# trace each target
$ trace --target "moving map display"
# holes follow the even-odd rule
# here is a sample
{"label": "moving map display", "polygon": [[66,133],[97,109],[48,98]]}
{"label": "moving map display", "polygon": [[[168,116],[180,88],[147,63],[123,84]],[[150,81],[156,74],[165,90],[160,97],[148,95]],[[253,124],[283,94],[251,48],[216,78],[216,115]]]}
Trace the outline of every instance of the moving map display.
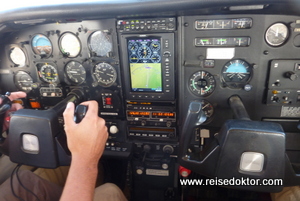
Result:
{"label": "moving map display", "polygon": [[131,83],[131,87],[132,91],[137,92],[162,92],[162,80],[161,57],[161,44],[159,38],[150,38],[144,39],[138,38],[140,39],[129,39],[127,44],[128,50],[128,54],[130,67]]}

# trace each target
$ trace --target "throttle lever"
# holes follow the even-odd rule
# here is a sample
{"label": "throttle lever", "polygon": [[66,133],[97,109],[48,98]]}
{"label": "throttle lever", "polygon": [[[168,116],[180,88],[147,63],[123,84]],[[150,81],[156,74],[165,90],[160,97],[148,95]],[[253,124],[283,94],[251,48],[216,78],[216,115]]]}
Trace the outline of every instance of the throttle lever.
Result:
{"label": "throttle lever", "polygon": [[75,110],[74,119],[75,123],[80,123],[85,116],[87,112],[88,108],[88,106],[82,105],[77,105]]}

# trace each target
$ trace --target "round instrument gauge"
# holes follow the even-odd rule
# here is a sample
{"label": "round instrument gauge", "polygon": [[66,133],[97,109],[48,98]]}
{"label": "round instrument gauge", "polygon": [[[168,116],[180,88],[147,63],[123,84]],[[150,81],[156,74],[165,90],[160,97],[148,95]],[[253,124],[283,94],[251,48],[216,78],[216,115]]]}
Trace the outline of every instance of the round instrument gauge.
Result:
{"label": "round instrument gauge", "polygon": [[135,54],[131,54],[130,57],[130,63],[137,63],[138,61],[138,56]]}
{"label": "round instrument gauge", "polygon": [[112,86],[115,82],[117,77],[117,73],[114,67],[107,63],[103,62],[104,63],[98,63],[94,68],[94,69],[93,73],[96,79],[100,86],[107,87]]}
{"label": "round instrument gauge", "polygon": [[18,89],[23,91],[28,92],[32,90],[33,79],[32,78],[27,72],[23,71],[18,71],[14,76],[14,80],[15,84],[18,88]]}
{"label": "round instrument gauge", "polygon": [[271,25],[267,30],[265,34],[265,38],[268,44],[272,46],[279,46],[281,45],[287,40],[288,36],[288,29],[286,25],[282,23],[276,23],[272,25]]}
{"label": "round instrument gauge", "polygon": [[202,108],[202,109],[204,112],[207,118],[205,122],[206,123],[210,121],[214,113],[214,109],[211,103],[205,100],[201,100]]}
{"label": "round instrument gauge", "polygon": [[160,44],[158,40],[154,40],[151,44],[151,49],[155,52],[159,51],[160,49]]}
{"label": "round instrument gauge", "polygon": [[147,46],[140,46],[138,50],[138,54],[139,58],[144,59],[149,59],[151,55],[151,49]]}
{"label": "round instrument gauge", "polygon": [[25,66],[26,62],[26,58],[25,54],[21,48],[17,47],[13,47],[12,49],[11,47],[10,54],[10,59],[11,59],[13,63],[19,67],[21,67]]}
{"label": "round instrument gauge", "polygon": [[252,73],[252,67],[246,61],[237,59],[238,60],[232,60],[226,63],[222,70],[222,81],[235,88],[237,87],[236,83],[247,83],[251,77]]}
{"label": "round instrument gauge", "polygon": [[151,61],[154,63],[159,63],[161,60],[161,56],[159,54],[155,53],[151,56]]}
{"label": "round instrument gauge", "polygon": [[47,64],[45,64],[40,68],[39,73],[41,80],[42,80],[49,83],[53,83],[58,81],[58,73],[55,67],[51,65]]}
{"label": "round instrument gauge", "polygon": [[81,50],[81,44],[79,38],[75,35],[71,33],[64,33],[61,37],[60,39],[59,46],[62,53],[68,57],[77,57],[79,54]]}
{"label": "round instrument gauge", "polygon": [[136,42],[132,41],[128,41],[128,50],[132,52],[136,52],[138,48],[138,46]]}
{"label": "round instrument gauge", "polygon": [[189,87],[192,93],[198,96],[204,97],[209,95],[212,94],[215,88],[215,80],[213,76],[214,75],[212,75],[206,71],[198,71],[192,75],[189,81]]}
{"label": "round instrument gauge", "polygon": [[46,56],[48,57],[52,52],[52,45],[49,39],[45,36],[41,34],[38,34],[34,36],[31,43],[32,47],[33,50],[35,54],[40,55]]}
{"label": "round instrument gauge", "polygon": [[89,47],[92,52],[96,54],[96,56],[108,56],[108,53],[112,51],[112,44],[111,40],[109,36],[106,32],[101,31],[97,31],[93,33],[92,33],[89,38]]}
{"label": "round instrument gauge", "polygon": [[74,84],[78,85],[83,83],[85,81],[86,77],[86,71],[82,64],[76,61],[71,61],[67,63],[65,67],[65,72],[67,76],[68,80]]}

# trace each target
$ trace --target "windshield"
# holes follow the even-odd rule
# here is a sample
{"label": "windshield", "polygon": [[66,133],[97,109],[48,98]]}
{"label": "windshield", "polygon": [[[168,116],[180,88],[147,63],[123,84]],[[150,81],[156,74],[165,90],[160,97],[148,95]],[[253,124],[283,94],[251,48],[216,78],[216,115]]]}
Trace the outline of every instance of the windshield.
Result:
{"label": "windshield", "polygon": [[[106,0],[55,0],[49,1],[31,0],[22,1],[24,0],[19,0],[17,1],[8,1],[0,7],[0,11],[4,11],[14,9],[21,8],[38,6],[51,5],[56,5],[74,3],[84,3],[99,2],[108,1]],[[110,2],[116,1],[118,0],[110,0]]]}

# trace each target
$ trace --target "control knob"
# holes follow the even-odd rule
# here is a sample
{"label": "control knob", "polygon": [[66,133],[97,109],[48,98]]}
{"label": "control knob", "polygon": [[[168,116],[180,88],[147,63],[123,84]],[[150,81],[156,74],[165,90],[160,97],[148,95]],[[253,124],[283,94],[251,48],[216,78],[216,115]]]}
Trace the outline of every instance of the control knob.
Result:
{"label": "control knob", "polygon": [[173,29],[175,27],[174,23],[170,22],[168,24],[168,28],[171,29]]}
{"label": "control knob", "polygon": [[146,144],[143,146],[143,148],[144,152],[149,153],[151,149],[151,146]]}
{"label": "control knob", "polygon": [[298,76],[295,72],[289,71],[284,74],[285,77],[290,79],[291,81],[295,81],[298,77]]}
{"label": "control knob", "polygon": [[174,148],[170,145],[165,145],[163,148],[163,152],[167,154],[172,154],[174,152]]}
{"label": "control knob", "polygon": [[109,131],[111,134],[115,134],[119,131],[117,126],[113,125],[111,127],[110,125]]}
{"label": "control knob", "polygon": [[167,58],[171,57],[171,52],[167,51],[166,50],[163,54],[163,56]]}

